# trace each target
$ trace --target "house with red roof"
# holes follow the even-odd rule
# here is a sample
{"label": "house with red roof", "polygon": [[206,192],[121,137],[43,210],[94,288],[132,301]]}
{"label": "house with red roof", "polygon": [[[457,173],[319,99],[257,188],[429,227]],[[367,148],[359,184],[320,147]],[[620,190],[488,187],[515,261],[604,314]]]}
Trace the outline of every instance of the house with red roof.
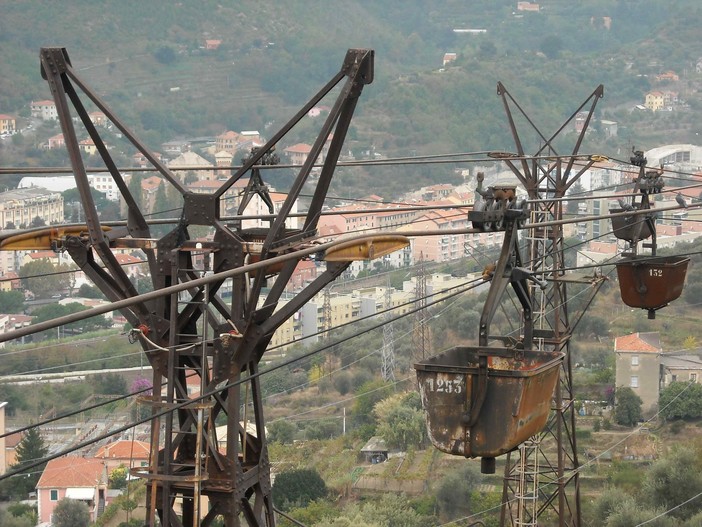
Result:
{"label": "house with red roof", "polygon": [[98,459],[89,459],[76,456],[66,456],[49,461],[46,466],[37,484],[37,500],[39,523],[51,523],[53,512],[57,504],[61,499],[68,498],[84,502],[88,506],[91,522],[94,522],[106,507],[107,473],[105,461]]}
{"label": "house with red roof", "polygon": [[41,100],[39,101],[32,101],[30,104],[30,108],[31,116],[45,120],[54,120],[58,119],[57,110],[54,100]]}
{"label": "house with red roof", "polygon": [[96,126],[104,126],[108,123],[106,115],[100,111],[93,111],[88,114],[90,121]]}
{"label": "house with red roof", "polygon": [[296,267],[286,286],[286,290],[290,291],[299,290],[312,281],[317,277],[317,266],[312,260],[301,260]]}
{"label": "house with red roof", "polygon": [[614,351],[616,356],[615,367],[615,388],[630,387],[641,399],[644,416],[652,415],[657,409],[660,390],[660,369],[662,350],[659,332],[639,332],[614,338]]}
{"label": "house with red roof", "polygon": [[79,144],[79,149],[87,155],[95,155],[98,151],[96,146],[92,138],[87,138],[80,141]]}
{"label": "house with red roof", "polygon": [[312,149],[312,145],[301,143],[299,143],[284,149],[284,153],[289,159],[291,164],[296,165],[303,165],[307,159]]}
{"label": "house with red roof", "polygon": [[457,58],[457,53],[453,52],[446,52],[443,57],[442,65],[445,66],[450,63],[455,61]]}
{"label": "house with red roof", "polygon": [[240,135],[236,132],[230,130],[218,135],[215,139],[215,148],[217,152],[222,151],[227,152],[231,154],[235,154],[237,150],[237,145],[242,139]]}
{"label": "house with red roof", "polygon": [[16,449],[22,439],[23,435],[21,432],[14,432],[4,438],[4,456],[5,466],[1,468],[3,469],[2,473],[5,473],[11,466],[15,464],[17,460]]}
{"label": "house with red roof", "polygon": [[141,467],[148,466],[150,457],[150,444],[143,441],[133,440],[118,440],[102,446],[101,446],[95,455],[96,459],[103,460],[107,468],[108,477],[113,470],[121,465],[128,467]]}
{"label": "house with red roof", "polygon": [[65,141],[63,133],[61,133],[48,138],[45,148],[50,150],[53,149],[60,149],[65,147]]}

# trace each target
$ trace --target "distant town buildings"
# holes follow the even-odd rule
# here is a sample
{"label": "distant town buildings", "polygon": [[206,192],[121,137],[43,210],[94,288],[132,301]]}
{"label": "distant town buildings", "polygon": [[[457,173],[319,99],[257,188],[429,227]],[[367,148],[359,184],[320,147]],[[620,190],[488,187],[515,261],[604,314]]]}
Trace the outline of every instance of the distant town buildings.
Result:
{"label": "distant town buildings", "polygon": [[8,225],[12,225],[16,228],[26,228],[37,218],[47,224],[64,223],[64,208],[63,197],[60,193],[38,188],[23,188],[0,193],[0,227],[6,229]]}
{"label": "distant town buildings", "polygon": [[448,52],[444,54],[442,65],[445,66],[450,63],[455,61],[457,58],[457,53],[449,52]]}
{"label": "distant town buildings", "polygon": [[534,12],[539,12],[540,8],[540,4],[527,1],[517,1],[517,11]]}
{"label": "distant town buildings", "polygon": [[[18,189],[45,189],[54,192],[64,192],[67,190],[77,188],[74,176],[48,176],[44,177],[36,176],[25,176],[20,181],[18,185]],[[105,172],[87,175],[89,186],[105,194],[106,199],[113,201],[117,201],[120,196],[119,189],[111,174]],[[126,173],[125,176],[130,177]]]}
{"label": "distant town buildings", "polygon": [[0,134],[14,134],[16,130],[16,121],[15,117],[5,114],[0,114]]}
{"label": "distant town buildings", "polygon": [[30,105],[31,116],[37,118],[44,120],[54,120],[58,119],[58,116],[56,106],[53,100],[41,100],[39,101],[32,101]]}

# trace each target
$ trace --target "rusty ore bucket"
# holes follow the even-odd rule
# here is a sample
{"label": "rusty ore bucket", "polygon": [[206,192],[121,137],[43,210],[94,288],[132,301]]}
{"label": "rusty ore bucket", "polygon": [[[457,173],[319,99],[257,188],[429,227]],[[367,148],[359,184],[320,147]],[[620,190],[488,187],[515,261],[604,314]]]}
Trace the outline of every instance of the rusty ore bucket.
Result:
{"label": "rusty ore bucket", "polygon": [[[642,240],[649,238],[652,234],[649,222],[646,221],[646,217],[642,214],[627,216],[615,216],[611,217],[612,226],[613,232],[616,238],[631,242],[635,239]],[[622,209],[610,209],[610,213],[620,213],[625,211]]]}
{"label": "rusty ore bucket", "polygon": [[689,258],[681,256],[657,257],[643,257],[639,256],[622,259],[616,265],[621,296],[624,303],[631,307],[655,310],[665,306],[680,296],[683,290]]}
{"label": "rusty ore bucket", "polygon": [[429,436],[434,446],[443,452],[470,457],[492,458],[515,449],[522,442],[541,431],[545,425],[551,408],[551,402],[564,354],[529,351],[523,351],[520,359],[515,358],[515,350],[511,348],[490,348],[456,347],[416,364],[418,383],[426,418]]}

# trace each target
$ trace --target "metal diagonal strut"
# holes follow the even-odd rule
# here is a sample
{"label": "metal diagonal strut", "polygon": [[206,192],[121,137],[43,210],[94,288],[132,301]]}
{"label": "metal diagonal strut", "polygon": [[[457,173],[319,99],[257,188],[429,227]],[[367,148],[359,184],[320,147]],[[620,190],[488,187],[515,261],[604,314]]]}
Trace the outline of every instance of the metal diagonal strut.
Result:
{"label": "metal diagonal strut", "polygon": [[[152,407],[150,464],[134,473],[147,481],[147,525],[207,527],[219,523],[227,527],[275,525],[275,521],[258,365],[275,331],[306,303],[345,270],[351,261],[373,254],[373,239],[335,251],[321,274],[285,304],[279,301],[299,261],[314,254],[311,243],[357,101],[365,85],[373,82],[373,50],[349,49],[339,72],[263,146],[253,151],[240,168],[212,194],[195,194],[148,150],[106,104],[76,73],[64,48],[43,48],[40,53],[42,73],[51,88],[87,220],[87,232],[68,232],[62,244],[78,265],[126,316],[153,369],[153,385],[166,387],[143,400]],[[295,178],[279,213],[272,218],[268,227],[246,228],[241,221],[227,222],[223,198],[230,188],[247,174],[250,180],[236,210],[241,215],[251,199],[262,199],[273,213],[258,167],[269,158],[277,143],[324,97],[341,82],[341,89],[307,159]],[[124,174],[118,169],[83,103],[84,97],[97,106],[159,173],[163,184],[171,186],[183,199],[182,211],[167,233],[155,238]],[[128,211],[127,227],[109,230],[102,225],[90,192],[71,107],[93,142],[119,189]],[[111,251],[129,238],[147,255],[154,294],[140,294]],[[309,208],[298,223],[297,200],[329,137],[333,138],[324,159]],[[213,236],[207,241],[191,240],[190,226],[210,227]],[[386,249],[399,241],[378,240]],[[240,268],[242,273],[226,274]]]}

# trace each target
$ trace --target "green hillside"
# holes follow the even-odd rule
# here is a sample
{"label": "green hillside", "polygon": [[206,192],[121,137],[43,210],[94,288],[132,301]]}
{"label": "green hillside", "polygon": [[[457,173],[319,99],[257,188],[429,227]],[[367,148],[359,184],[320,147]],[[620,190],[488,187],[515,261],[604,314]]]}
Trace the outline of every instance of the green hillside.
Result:
{"label": "green hillside", "polygon": [[[225,130],[256,129],[269,136],[338,70],[348,47],[366,47],[376,49],[375,82],[364,91],[348,141],[355,154],[373,149],[389,157],[447,152],[514,149],[501,102],[494,90],[500,80],[546,133],[553,132],[599,84],[605,84],[605,98],[598,106],[598,117],[619,122],[619,137],[609,138],[592,133],[586,146],[591,151],[624,157],[633,145],[646,148],[669,142],[695,142],[701,110],[696,62],[702,57],[702,41],[698,31],[702,10],[694,0],[666,2],[601,0],[588,2],[542,1],[539,12],[516,11],[516,2],[481,0],[470,2],[448,1],[331,2],[290,0],[272,3],[251,1],[221,2],[188,0],[176,3],[127,1],[98,3],[87,0],[48,3],[32,0],[2,4],[0,20],[0,112],[27,116],[29,101],[49,97],[48,87],[39,74],[38,48],[55,45],[66,47],[79,73],[152,149],[173,138],[221,134]],[[411,182],[450,181],[452,169],[423,167],[341,175],[335,183],[351,193],[369,181],[384,181],[380,189],[393,194]],[[643,113],[632,110],[651,89],[675,89],[685,103],[673,112]],[[291,133],[290,141],[312,142],[316,130],[304,125]],[[673,87],[655,83],[654,76],[670,69],[681,75]],[[40,159],[28,161],[8,152],[3,156],[13,164],[47,164]],[[445,66],[441,62],[445,52],[457,52],[457,60]],[[218,50],[204,50],[206,39],[222,40]],[[478,34],[453,30],[485,30]]]}

